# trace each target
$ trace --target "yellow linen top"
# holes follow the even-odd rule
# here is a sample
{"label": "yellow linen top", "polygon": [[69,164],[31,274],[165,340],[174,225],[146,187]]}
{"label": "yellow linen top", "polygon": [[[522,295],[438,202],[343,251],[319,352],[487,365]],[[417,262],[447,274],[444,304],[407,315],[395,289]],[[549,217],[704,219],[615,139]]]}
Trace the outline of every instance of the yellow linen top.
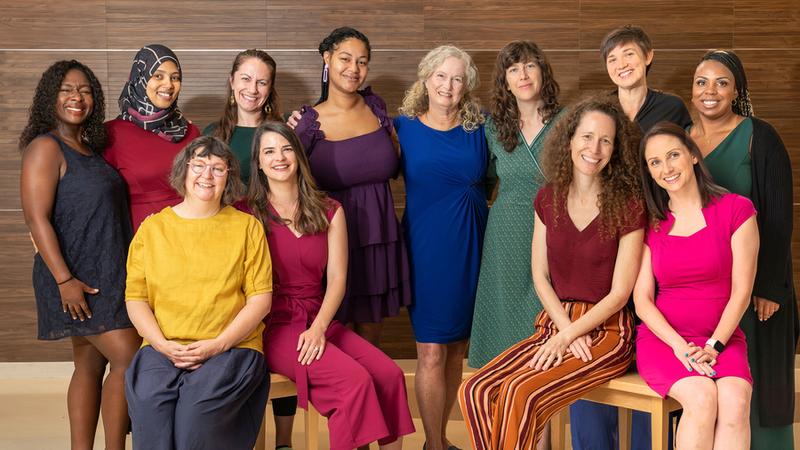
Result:
{"label": "yellow linen top", "polygon": [[[127,263],[126,301],[147,301],[165,338],[184,344],[217,337],[225,329],[244,306],[247,298],[272,291],[272,275],[270,255],[262,226],[254,217],[227,205],[212,217],[200,219],[186,219],[179,216],[169,207],[145,219],[136,233],[130,246]],[[262,352],[262,333],[265,325],[260,325],[235,347],[251,349]]]}

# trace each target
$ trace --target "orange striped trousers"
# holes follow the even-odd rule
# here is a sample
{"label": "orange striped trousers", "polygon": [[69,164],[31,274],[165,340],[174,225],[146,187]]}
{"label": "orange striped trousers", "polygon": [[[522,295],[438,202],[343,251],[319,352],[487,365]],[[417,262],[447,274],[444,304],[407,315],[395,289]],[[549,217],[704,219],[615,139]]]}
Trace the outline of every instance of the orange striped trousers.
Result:
{"label": "orange striped trousers", "polygon": [[[535,371],[527,367],[539,347],[558,331],[550,318],[544,311],[537,317],[535,334],[509,348],[463,382],[459,390],[459,400],[474,450],[513,450],[534,449],[548,421],[553,415],[579,398],[585,393],[609,380],[624,374],[632,361],[633,353],[632,333],[633,327],[632,317],[627,308],[623,308],[591,333],[592,341],[591,347],[592,361],[584,362],[568,353],[560,366],[543,371]],[[575,321],[593,307],[593,304],[581,302],[562,302],[571,320]]]}

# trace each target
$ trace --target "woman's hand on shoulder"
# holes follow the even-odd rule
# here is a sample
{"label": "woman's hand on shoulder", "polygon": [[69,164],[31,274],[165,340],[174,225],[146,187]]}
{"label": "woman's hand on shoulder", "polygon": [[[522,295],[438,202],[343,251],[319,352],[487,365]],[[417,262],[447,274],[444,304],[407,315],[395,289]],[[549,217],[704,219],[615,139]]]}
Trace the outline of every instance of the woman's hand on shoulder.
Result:
{"label": "woman's hand on shoulder", "polygon": [[313,324],[308,329],[299,335],[297,349],[299,353],[297,361],[302,365],[309,365],[315,360],[319,360],[324,352],[326,343],[325,330],[319,325]]}
{"label": "woman's hand on shoulder", "polygon": [[295,129],[299,123],[300,120],[302,116],[299,110],[295,110],[294,109],[287,119],[286,123],[290,128]]}
{"label": "woman's hand on shoulder", "polygon": [[84,294],[97,294],[99,289],[88,286],[77,278],[72,277],[58,286],[60,297],[61,297],[62,309],[65,314],[70,314],[73,320],[78,320],[83,321],[87,319],[91,319],[92,315]]}

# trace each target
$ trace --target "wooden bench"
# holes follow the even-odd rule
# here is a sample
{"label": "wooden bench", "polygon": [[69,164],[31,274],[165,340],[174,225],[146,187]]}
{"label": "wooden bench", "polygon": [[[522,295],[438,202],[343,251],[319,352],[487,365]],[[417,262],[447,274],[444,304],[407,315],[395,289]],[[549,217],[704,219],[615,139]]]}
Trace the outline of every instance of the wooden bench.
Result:
{"label": "wooden bench", "polygon": [[[317,450],[319,447],[319,431],[320,415],[309,402],[308,409],[305,414],[305,428],[306,450]],[[296,395],[296,387],[293,381],[282,375],[271,374],[269,395],[269,399],[286,397]],[[272,424],[267,424],[267,414],[265,413],[261,428],[254,449],[257,450],[266,450],[266,430],[268,426],[275,426]]]}
{"label": "wooden bench", "polygon": [[[680,403],[670,397],[663,399],[657,394],[634,372],[629,372],[624,375],[606,383],[584,395],[581,399],[618,407],[619,411],[619,450],[630,450],[630,435],[632,410],[647,412],[651,415],[651,440],[652,450],[668,450],[669,413],[681,409]],[[568,421],[568,408],[564,408],[561,412],[555,415],[551,420],[552,442],[552,449],[566,449],[566,425]]]}

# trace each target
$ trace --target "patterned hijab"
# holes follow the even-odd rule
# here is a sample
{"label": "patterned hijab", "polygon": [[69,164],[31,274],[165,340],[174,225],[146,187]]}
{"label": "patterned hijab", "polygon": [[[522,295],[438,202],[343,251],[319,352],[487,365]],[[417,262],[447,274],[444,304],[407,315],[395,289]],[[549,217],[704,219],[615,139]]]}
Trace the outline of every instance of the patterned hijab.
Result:
{"label": "patterned hijab", "polygon": [[157,69],[166,61],[173,61],[181,72],[180,64],[174,52],[165,46],[157,44],[151,44],[140,49],[135,56],[128,80],[125,84],[119,97],[120,119],[129,121],[146,130],[154,133],[166,140],[173,142],[180,142],[185,136],[188,129],[188,123],[177,106],[177,97],[167,109],[161,109],[155,106],[147,96],[146,85]]}

